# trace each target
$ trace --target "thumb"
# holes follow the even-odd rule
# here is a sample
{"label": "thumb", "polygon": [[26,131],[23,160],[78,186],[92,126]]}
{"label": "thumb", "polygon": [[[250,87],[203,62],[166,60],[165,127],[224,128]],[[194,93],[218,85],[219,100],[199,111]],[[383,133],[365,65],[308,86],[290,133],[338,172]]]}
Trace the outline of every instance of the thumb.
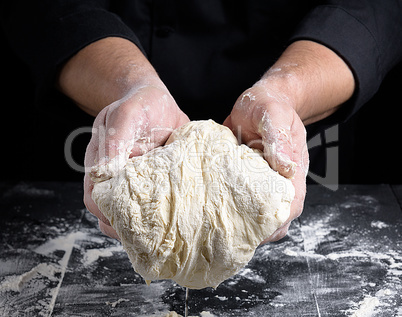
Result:
{"label": "thumb", "polygon": [[230,115],[224,120],[225,121],[221,124],[227,127],[231,130],[233,130],[232,128],[231,115]]}
{"label": "thumb", "polygon": [[287,124],[289,121],[289,117],[284,115],[284,113],[280,113],[270,116],[266,111],[261,120],[259,127],[259,132],[262,138],[262,142],[264,149],[264,157],[268,162],[273,170],[275,170],[283,176],[291,179],[295,174],[297,164],[292,160],[293,156],[293,146],[291,130],[291,124]]}

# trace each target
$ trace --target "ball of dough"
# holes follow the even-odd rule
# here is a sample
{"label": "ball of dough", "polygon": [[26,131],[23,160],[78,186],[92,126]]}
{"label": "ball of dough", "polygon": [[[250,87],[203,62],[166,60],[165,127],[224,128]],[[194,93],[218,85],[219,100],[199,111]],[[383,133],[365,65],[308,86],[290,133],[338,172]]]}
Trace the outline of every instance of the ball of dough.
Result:
{"label": "ball of dough", "polygon": [[98,167],[94,167],[93,174],[95,183],[92,198],[117,232],[135,270],[147,281],[162,279],[171,279],[183,286],[195,289],[210,287],[216,287],[223,281],[235,274],[249,262],[259,244],[285,222],[289,216],[291,203],[294,197],[294,188],[291,182],[271,169],[260,152],[239,144],[236,138],[228,128],[209,120],[189,122],[173,132],[165,146],[157,148],[141,156],[131,158],[120,168],[108,177],[97,172]]}

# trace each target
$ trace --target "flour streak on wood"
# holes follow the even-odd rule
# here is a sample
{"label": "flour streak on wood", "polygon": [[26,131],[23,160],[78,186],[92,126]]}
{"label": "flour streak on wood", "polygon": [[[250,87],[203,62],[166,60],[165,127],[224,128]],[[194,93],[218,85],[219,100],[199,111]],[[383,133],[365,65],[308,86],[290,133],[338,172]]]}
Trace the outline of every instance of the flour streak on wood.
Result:
{"label": "flour streak on wood", "polygon": [[[199,316],[203,310],[218,316],[347,316],[357,315],[364,311],[372,316],[392,316],[400,313],[402,288],[402,212],[395,195],[402,201],[402,187],[383,186],[344,186],[334,193],[316,185],[309,188],[303,215],[291,225],[288,236],[282,241],[259,247],[249,265],[216,289],[192,290],[188,298],[189,314]],[[112,316],[161,316],[170,311],[185,313],[186,290],[170,281],[155,281],[148,287],[139,275],[134,272],[128,259],[119,242],[105,237],[98,231],[96,218],[83,210],[81,184],[39,183],[20,183],[13,186],[0,184],[3,193],[0,205],[5,222],[0,235],[0,309],[0,316],[76,316],[81,315]]]}
{"label": "flour streak on wood", "polygon": [[381,316],[392,315],[401,304],[401,298],[397,294],[402,292],[401,281],[398,277],[401,272],[395,272],[394,267],[402,269],[401,238],[402,225],[400,216],[401,212],[392,192],[388,186],[349,186],[334,193],[327,193],[318,187],[310,188],[310,199],[301,221],[304,242],[308,253],[322,256],[318,261],[309,261],[311,279],[320,309],[326,313],[331,312],[336,317],[336,311],[346,315],[351,315],[359,309],[359,305],[365,297],[374,297],[378,303],[374,310],[370,312],[370,316]]}

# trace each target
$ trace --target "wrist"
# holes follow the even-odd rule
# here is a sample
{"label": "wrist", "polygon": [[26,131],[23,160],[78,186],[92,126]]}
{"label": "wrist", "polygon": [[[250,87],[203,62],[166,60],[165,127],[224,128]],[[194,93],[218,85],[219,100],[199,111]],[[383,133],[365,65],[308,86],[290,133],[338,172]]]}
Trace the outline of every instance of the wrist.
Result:
{"label": "wrist", "polygon": [[116,38],[112,37],[99,40],[91,44],[84,48],[66,62],[61,69],[56,84],[58,89],[63,93],[69,97],[86,112],[95,116],[106,106],[117,100],[124,98],[132,90],[149,85],[164,87],[164,85],[152,66],[136,45],[129,41],[122,38]]}
{"label": "wrist", "polygon": [[355,83],[353,75],[346,63],[333,51],[322,45],[314,42],[306,41],[298,41],[289,46],[274,65],[268,70],[260,80],[260,84],[262,84],[273,93],[276,91],[285,100],[292,106],[305,125],[323,119],[336,111],[342,103],[346,102],[353,94],[355,87]]}
{"label": "wrist", "polygon": [[273,67],[272,66],[254,86],[259,87],[263,87],[269,97],[274,98],[280,104],[284,104],[291,107],[299,114],[298,112],[306,102],[305,86],[298,73],[300,72],[299,65],[295,64],[283,64],[279,65],[276,63]]}

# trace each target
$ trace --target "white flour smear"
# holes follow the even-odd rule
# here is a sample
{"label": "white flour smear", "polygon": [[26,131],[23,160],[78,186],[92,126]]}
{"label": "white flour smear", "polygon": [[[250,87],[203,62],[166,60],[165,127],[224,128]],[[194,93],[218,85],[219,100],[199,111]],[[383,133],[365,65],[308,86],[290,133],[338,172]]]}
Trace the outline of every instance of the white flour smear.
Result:
{"label": "white flour smear", "polygon": [[48,279],[52,281],[57,281],[56,273],[61,273],[61,267],[54,264],[40,263],[29,271],[20,275],[11,275],[6,277],[0,284],[0,292],[8,291],[21,292],[28,286],[32,286],[33,283],[37,284],[37,287],[46,286],[44,285],[40,285],[39,280],[44,279]]}
{"label": "white flour smear", "polygon": [[[362,230],[358,218],[360,209],[373,214],[380,213],[379,204],[372,196],[356,196],[338,207],[347,209],[360,208],[352,211],[356,213],[347,215],[351,226],[345,227],[338,225],[346,222],[339,218],[346,216],[336,205],[332,207],[322,206],[322,216],[318,219],[311,219],[301,226],[304,250],[292,247],[288,247],[283,250],[284,254],[290,257],[305,257],[308,264],[311,259],[330,268],[338,267],[335,272],[345,277],[349,276],[355,279],[350,281],[357,290],[361,290],[362,299],[349,304],[350,309],[343,311],[347,316],[356,317],[381,317],[386,315],[393,307],[397,307],[401,301],[402,287],[401,281],[402,271],[402,252],[400,248],[395,250],[384,242],[384,247],[380,244],[377,249],[373,248],[375,235],[369,229]],[[332,289],[326,289],[327,285],[322,283],[322,276],[315,271],[310,273],[312,277],[312,285],[316,294],[331,294]],[[386,232],[393,226],[382,221],[374,220],[369,223],[373,231],[385,230],[383,239],[387,239]],[[369,268],[375,269],[379,272],[385,272],[382,277],[372,276],[364,269],[365,264]],[[349,245],[348,240],[351,235],[355,236]],[[347,296],[344,301],[351,300]]]}
{"label": "white flour smear", "polygon": [[352,302],[352,305],[357,307],[355,309],[351,309],[345,312],[347,316],[354,317],[368,317],[375,316],[377,312],[379,312],[378,308],[391,296],[397,295],[396,292],[389,289],[381,289],[373,296],[369,295],[365,296],[363,300],[357,304]]}
{"label": "white flour smear", "polygon": [[83,265],[86,266],[90,265],[97,261],[99,258],[104,257],[109,257],[113,256],[113,252],[124,252],[124,248],[120,245],[116,245],[118,246],[107,247],[109,248],[92,249],[86,250],[83,261]]}
{"label": "white flour smear", "polygon": [[123,302],[127,302],[131,301],[129,299],[121,298],[117,300],[118,301],[112,302],[106,301],[105,303],[106,305],[110,305],[113,309],[114,308],[119,304]]}
{"label": "white flour smear", "polygon": [[81,232],[72,232],[65,236],[60,236],[56,238],[49,240],[33,250],[35,253],[48,256],[57,251],[64,251],[64,254],[58,263],[39,263],[39,264],[23,274],[6,276],[4,280],[0,283],[0,294],[5,294],[1,296],[0,303],[4,300],[3,310],[3,314],[10,316],[18,316],[19,312],[15,315],[12,309],[12,304],[8,301],[18,300],[18,298],[7,296],[6,292],[15,292],[19,293],[20,300],[25,298],[28,299],[38,296],[38,293],[42,293],[41,300],[38,300],[35,306],[26,308],[25,311],[28,314],[42,316],[51,316],[58,293],[65,274],[66,268],[74,246],[77,239],[84,239],[87,235]]}

